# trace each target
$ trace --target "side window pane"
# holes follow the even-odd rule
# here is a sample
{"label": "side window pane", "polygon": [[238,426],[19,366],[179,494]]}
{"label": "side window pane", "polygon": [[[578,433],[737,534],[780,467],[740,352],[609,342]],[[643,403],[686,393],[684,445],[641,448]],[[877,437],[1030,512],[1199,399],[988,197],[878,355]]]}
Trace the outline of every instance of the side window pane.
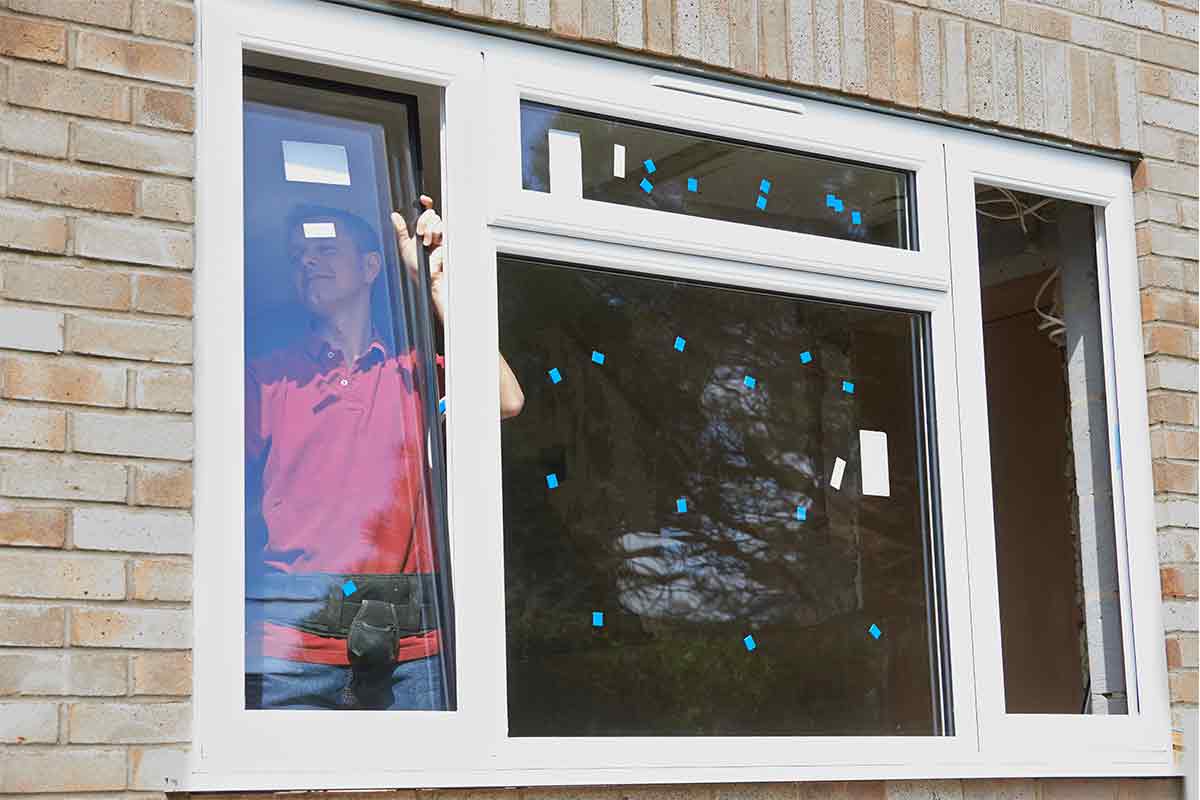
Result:
{"label": "side window pane", "polygon": [[1114,497],[1101,301],[1096,259],[1095,211],[1091,206],[979,185],[977,199],[986,377],[1006,707],[1009,713],[1124,714],[1128,712]]}
{"label": "side window pane", "polygon": [[566,110],[526,101],[521,103],[523,187],[529,191],[562,192],[587,199],[899,248],[916,249],[908,173],[693,135]]}
{"label": "side window pane", "polygon": [[441,324],[430,300],[429,273],[415,243],[404,244],[389,215],[398,209],[410,231],[417,217],[420,153],[417,98],[248,70],[244,85],[246,549],[246,708],[259,709],[453,709],[453,637],[445,531],[439,370],[436,343]]}
{"label": "side window pane", "polygon": [[499,262],[500,341],[526,391],[525,411],[502,429],[509,727],[512,736],[940,735],[949,732],[938,616],[939,551],[930,494],[925,318],[918,314],[504,257]]}

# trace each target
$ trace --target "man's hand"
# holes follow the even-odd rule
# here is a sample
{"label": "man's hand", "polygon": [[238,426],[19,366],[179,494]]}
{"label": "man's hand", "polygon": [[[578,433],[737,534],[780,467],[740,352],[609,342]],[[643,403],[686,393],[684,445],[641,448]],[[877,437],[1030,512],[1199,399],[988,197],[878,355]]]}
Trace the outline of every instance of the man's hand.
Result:
{"label": "man's hand", "polygon": [[444,226],[443,222],[433,207],[433,199],[426,195],[421,195],[420,202],[425,209],[416,222],[416,235],[411,237],[403,217],[395,211],[391,216],[396,233],[401,257],[411,277],[416,278],[418,269],[417,249],[419,240],[430,251],[428,256],[431,282],[430,288],[435,311],[440,319],[445,320],[445,296],[444,279],[445,275]]}

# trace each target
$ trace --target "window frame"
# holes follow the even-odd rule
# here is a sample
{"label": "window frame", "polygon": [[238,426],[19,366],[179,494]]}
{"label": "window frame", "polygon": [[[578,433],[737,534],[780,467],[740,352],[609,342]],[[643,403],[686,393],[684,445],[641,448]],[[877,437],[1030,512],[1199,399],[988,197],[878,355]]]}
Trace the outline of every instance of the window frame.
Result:
{"label": "window frame", "polygon": [[[1012,156],[1005,178],[1025,188],[1104,205],[1109,263],[1122,263],[1120,291],[1112,298],[1127,528],[1154,529],[1128,165],[812,101],[796,116],[794,99],[688,78],[705,96],[654,85],[662,71],[307,0],[207,0],[201,5],[198,155],[196,366],[195,739],[186,789],[326,789],[1062,775],[1178,775],[1171,761],[1156,558],[1151,537],[1131,537],[1132,637],[1142,711],[1135,720],[1065,720],[1093,746],[1060,753],[1062,729],[1010,723],[988,702],[1000,663],[986,664],[987,653],[998,653],[993,532],[973,506],[989,463],[969,422],[982,412],[969,337],[980,336],[968,295],[974,227],[949,201],[961,199],[962,177]],[[496,256],[498,252],[915,310],[930,314],[945,583],[955,734],[942,737],[506,738],[504,585],[498,412],[485,403],[455,404],[455,397],[487,397],[498,385]],[[248,51],[443,86],[442,170],[451,263],[471,265],[472,280],[448,280],[450,316],[446,339],[448,507],[458,638],[458,710],[454,712],[306,713],[243,710],[240,636],[242,612],[242,334],[242,298],[242,52]],[[910,251],[581,200],[564,204],[520,187],[519,97],[727,138],[913,170],[920,250]]]}

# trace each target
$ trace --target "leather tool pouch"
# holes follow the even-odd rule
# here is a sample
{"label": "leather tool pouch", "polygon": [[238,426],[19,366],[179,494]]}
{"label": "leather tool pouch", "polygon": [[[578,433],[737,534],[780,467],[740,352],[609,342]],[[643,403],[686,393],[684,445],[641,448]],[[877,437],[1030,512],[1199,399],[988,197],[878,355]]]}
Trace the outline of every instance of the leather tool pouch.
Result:
{"label": "leather tool pouch", "polygon": [[351,623],[347,639],[347,651],[350,665],[356,670],[390,669],[395,660],[402,627],[397,608],[394,604],[376,600],[364,600]]}

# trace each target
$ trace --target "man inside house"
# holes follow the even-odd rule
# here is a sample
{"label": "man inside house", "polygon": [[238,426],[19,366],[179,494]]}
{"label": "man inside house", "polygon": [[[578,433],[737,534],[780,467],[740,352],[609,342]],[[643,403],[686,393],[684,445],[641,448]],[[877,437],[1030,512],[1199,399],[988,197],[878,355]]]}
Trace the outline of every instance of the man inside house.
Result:
{"label": "man inside house", "polygon": [[[335,208],[304,206],[293,209],[286,222],[289,264],[296,294],[311,320],[306,334],[292,344],[251,362],[246,371],[247,541],[256,523],[262,531],[247,553],[247,707],[270,709],[444,709],[447,705],[436,579],[438,556],[431,496],[442,476],[430,477],[426,437],[439,429],[422,402],[423,356],[394,334],[390,315],[406,313],[388,298],[384,250],[377,229],[357,215]],[[391,214],[404,270],[416,277],[418,247],[425,247],[429,256],[431,304],[439,324],[446,318],[443,225],[428,196],[420,197],[423,209],[412,235],[400,214]],[[500,357],[500,417],[516,416],[523,406],[523,393],[512,371]]]}

